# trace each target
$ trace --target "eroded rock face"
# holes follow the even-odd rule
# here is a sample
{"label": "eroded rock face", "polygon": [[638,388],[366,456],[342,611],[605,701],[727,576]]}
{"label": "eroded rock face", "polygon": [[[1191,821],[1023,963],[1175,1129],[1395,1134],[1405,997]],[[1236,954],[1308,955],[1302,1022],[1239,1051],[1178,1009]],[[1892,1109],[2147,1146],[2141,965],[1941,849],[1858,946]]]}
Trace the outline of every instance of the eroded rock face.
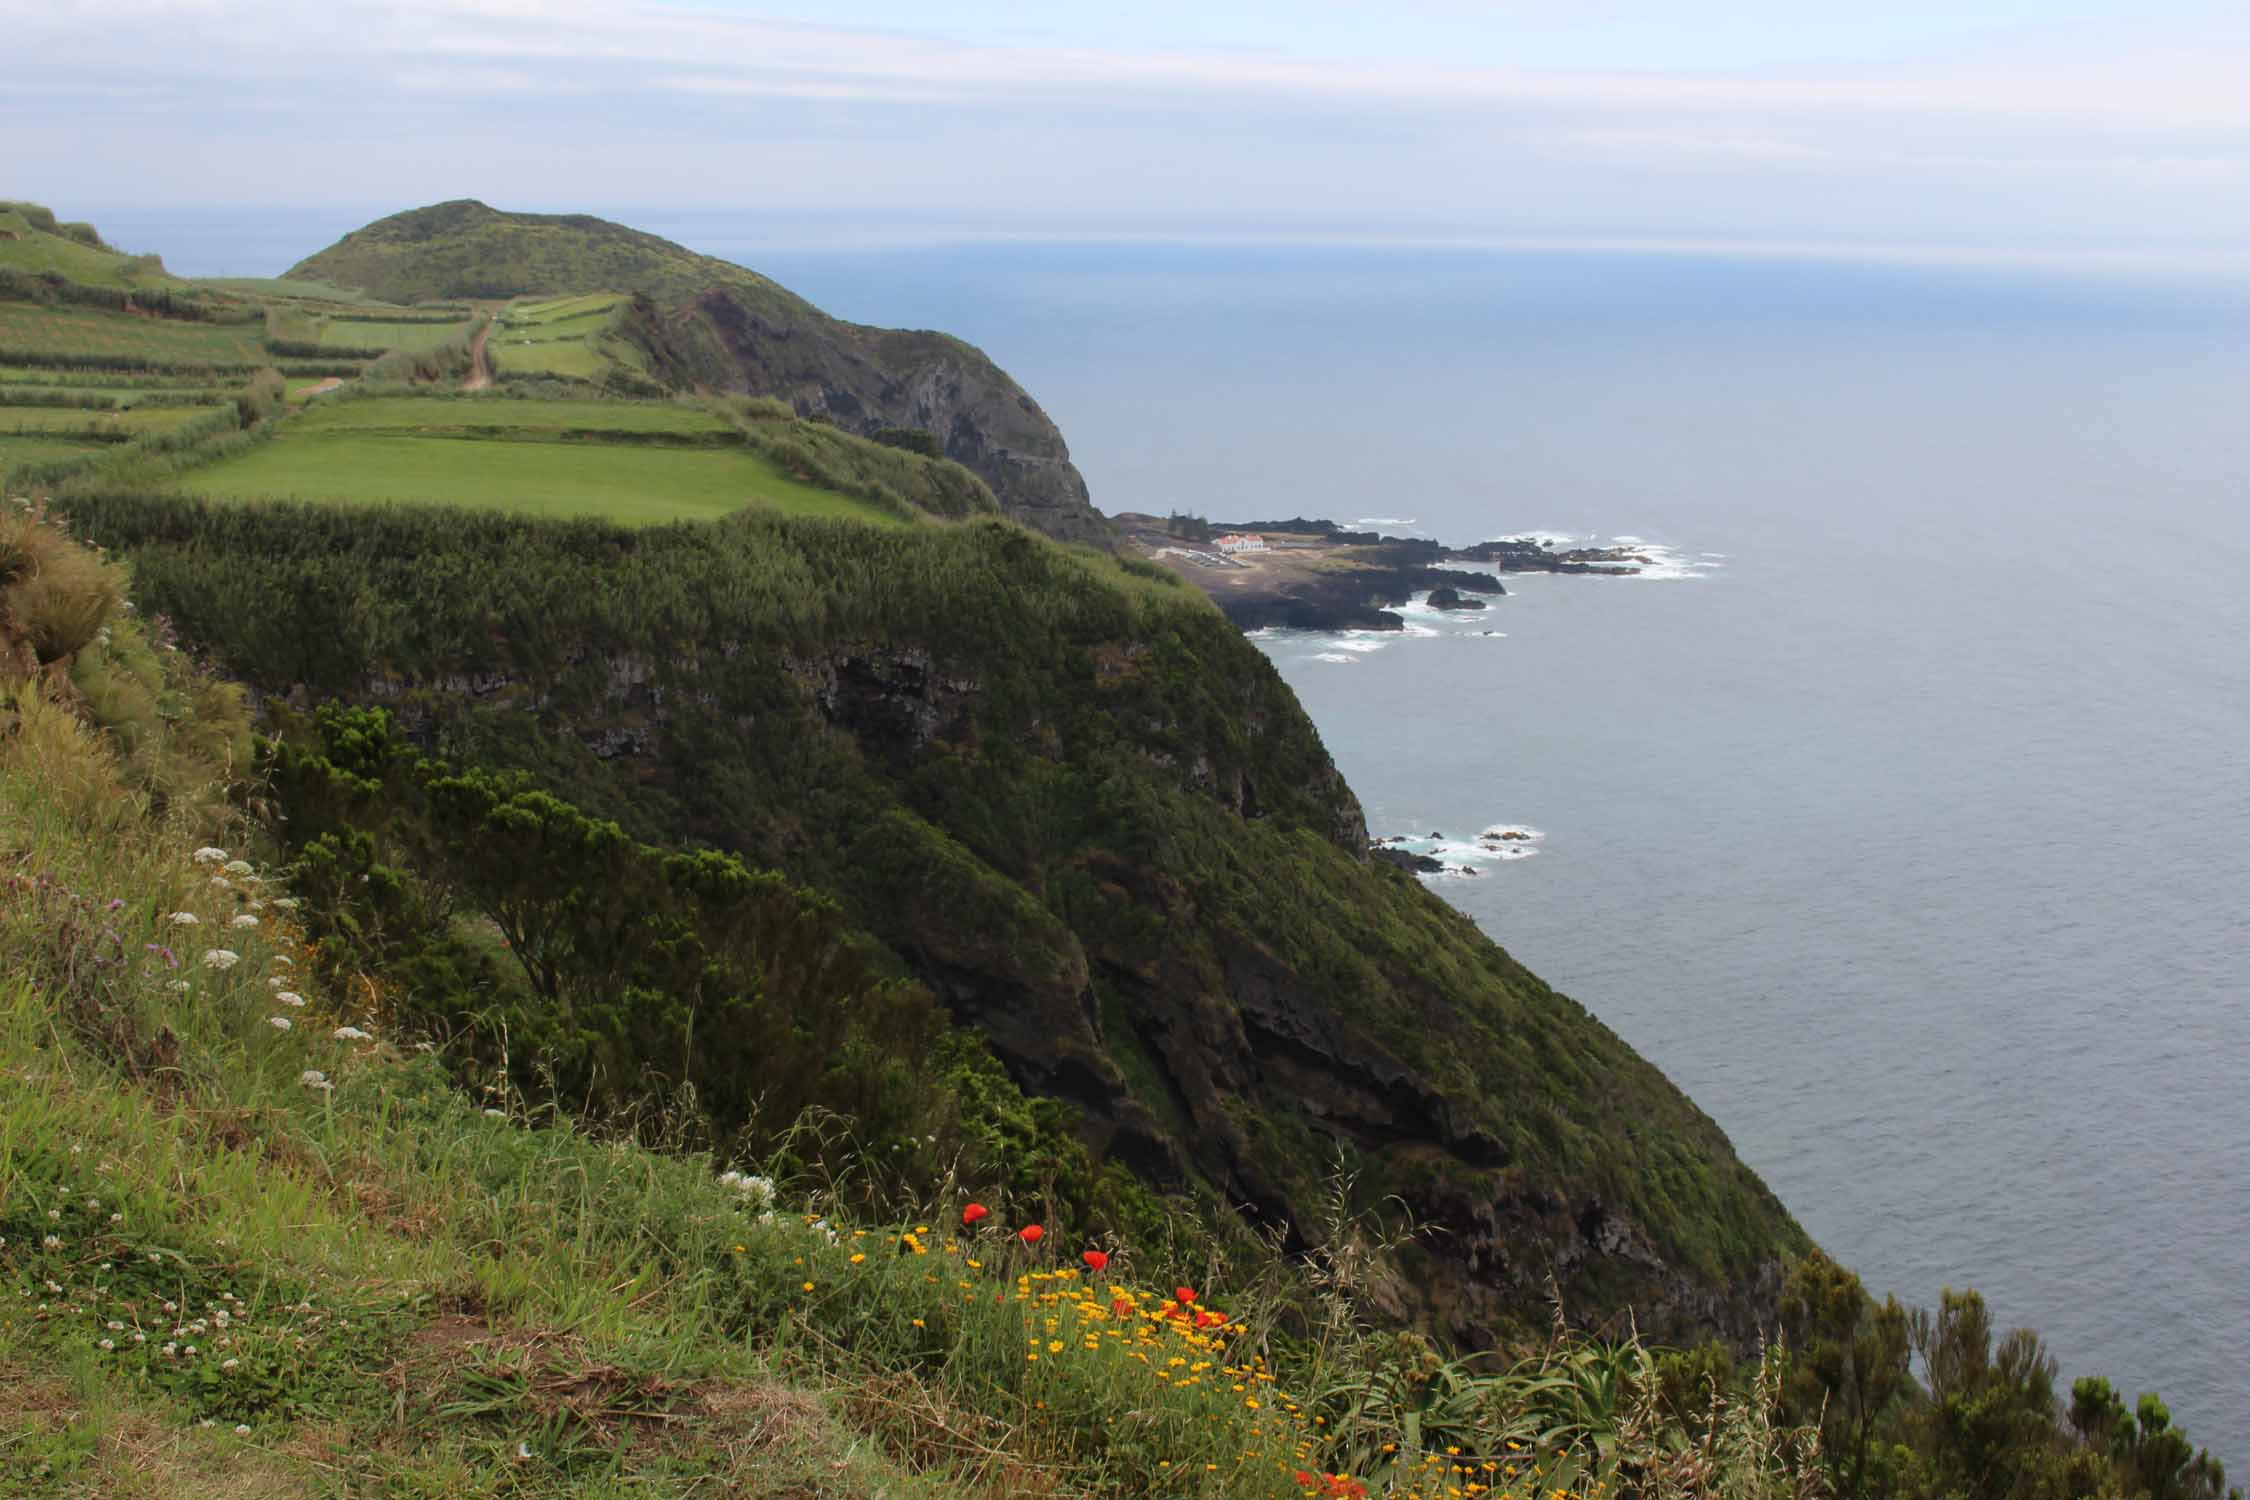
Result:
{"label": "eroded rock face", "polygon": [[1058,428],[1024,389],[974,346],[942,334],[880,329],[835,320],[808,308],[768,301],[760,305],[728,288],[714,288],[638,327],[655,365],[681,380],[788,401],[803,416],[823,418],[862,437],[897,427],[932,433],[944,454],[983,478],[1009,516],[1057,540],[1112,547],[1114,530],[1095,508]]}

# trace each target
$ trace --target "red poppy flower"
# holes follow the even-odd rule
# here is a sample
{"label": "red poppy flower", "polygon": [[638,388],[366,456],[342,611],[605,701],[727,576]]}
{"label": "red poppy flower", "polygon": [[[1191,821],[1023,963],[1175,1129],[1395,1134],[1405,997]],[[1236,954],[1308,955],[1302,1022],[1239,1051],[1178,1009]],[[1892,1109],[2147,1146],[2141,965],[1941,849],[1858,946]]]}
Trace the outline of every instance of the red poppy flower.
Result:
{"label": "red poppy flower", "polygon": [[1120,1317],[1128,1316],[1132,1311],[1132,1303],[1126,1299],[1121,1298],[1112,1300],[1111,1309],[1113,1315]]}
{"label": "red poppy flower", "polygon": [[1081,1259],[1089,1269],[1097,1273],[1104,1271],[1109,1263],[1109,1256],[1104,1252],[1097,1250],[1090,1250],[1083,1253]]}
{"label": "red poppy flower", "polygon": [[1037,1222],[1025,1226],[1018,1231],[1018,1238],[1027,1244],[1036,1244],[1043,1236],[1044,1230]]}
{"label": "red poppy flower", "polygon": [[1182,1286],[1175,1289],[1175,1298],[1182,1305],[1192,1304],[1197,1298],[1198,1294],[1195,1290]]}
{"label": "red poppy flower", "polygon": [[1314,1476],[1308,1471],[1298,1470],[1294,1474],[1295,1481],[1299,1486],[1308,1487],[1314,1484]]}
{"label": "red poppy flower", "polygon": [[989,1209],[980,1203],[971,1202],[962,1210],[961,1221],[965,1228],[972,1225],[989,1215]]}

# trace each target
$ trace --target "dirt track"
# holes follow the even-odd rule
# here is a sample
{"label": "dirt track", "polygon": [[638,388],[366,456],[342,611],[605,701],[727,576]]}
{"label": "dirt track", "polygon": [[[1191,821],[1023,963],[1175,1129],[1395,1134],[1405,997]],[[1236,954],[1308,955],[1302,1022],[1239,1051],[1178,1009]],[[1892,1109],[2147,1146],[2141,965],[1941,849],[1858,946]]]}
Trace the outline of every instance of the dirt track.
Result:
{"label": "dirt track", "polygon": [[489,388],[493,382],[491,368],[486,350],[487,343],[497,318],[488,318],[473,339],[471,348],[472,370],[462,386],[464,390],[475,391]]}

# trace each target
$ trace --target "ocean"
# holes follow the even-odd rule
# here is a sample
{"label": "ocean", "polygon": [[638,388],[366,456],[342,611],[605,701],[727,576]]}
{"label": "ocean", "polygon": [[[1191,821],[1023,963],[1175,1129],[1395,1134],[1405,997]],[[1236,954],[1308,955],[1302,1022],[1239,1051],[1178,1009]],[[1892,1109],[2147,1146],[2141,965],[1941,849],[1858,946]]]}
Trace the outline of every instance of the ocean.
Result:
{"label": "ocean", "polygon": [[[1642,579],[1519,577],[1480,615],[1412,611],[1405,634],[1259,637],[1365,802],[1372,830],[1465,850],[1432,887],[1668,1072],[1715,1118],[1820,1243],[1882,1293],[1927,1306],[1948,1286],[1980,1289],[2001,1325],[2036,1327],[2070,1379],[2102,1373],[2128,1395],[2158,1389],[2195,1442],[2250,1465],[2250,1126],[2250,594],[2250,280],[2032,260],[1545,248],[855,240],[730,211],[615,215],[770,274],[842,317],[951,331],[982,345],[1054,415],[1104,510],[1191,511],[1228,519],[1315,514],[1458,542],[1529,532],[1658,546],[1665,565]],[[373,212],[73,213],[187,271],[270,274]],[[1506,860],[1482,856],[1472,836],[1499,824],[1537,831]]]}

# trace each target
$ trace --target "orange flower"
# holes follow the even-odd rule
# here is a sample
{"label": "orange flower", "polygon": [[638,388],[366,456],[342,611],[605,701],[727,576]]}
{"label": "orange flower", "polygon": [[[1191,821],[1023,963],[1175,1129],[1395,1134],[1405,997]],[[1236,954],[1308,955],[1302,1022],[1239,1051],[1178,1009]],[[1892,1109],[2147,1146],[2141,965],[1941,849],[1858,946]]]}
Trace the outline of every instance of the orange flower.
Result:
{"label": "orange flower", "polygon": [[1025,1226],[1018,1231],[1018,1238],[1027,1244],[1035,1244],[1044,1236],[1044,1230],[1039,1224],[1033,1223]]}
{"label": "orange flower", "polygon": [[1104,1252],[1097,1250],[1089,1250],[1082,1254],[1081,1259],[1088,1268],[1097,1273],[1105,1270],[1109,1262],[1109,1256]]}
{"label": "orange flower", "polygon": [[988,1216],[990,1211],[987,1207],[979,1203],[971,1202],[962,1210],[961,1221],[964,1227],[972,1226],[980,1220]]}

